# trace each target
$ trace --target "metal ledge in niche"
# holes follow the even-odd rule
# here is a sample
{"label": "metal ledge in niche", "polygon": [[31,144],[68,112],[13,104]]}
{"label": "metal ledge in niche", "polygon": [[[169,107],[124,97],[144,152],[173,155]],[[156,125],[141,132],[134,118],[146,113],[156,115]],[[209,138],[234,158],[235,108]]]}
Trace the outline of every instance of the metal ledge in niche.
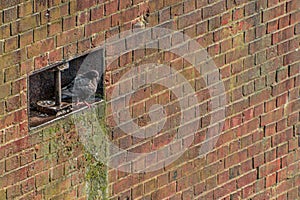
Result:
{"label": "metal ledge in niche", "polygon": [[[69,61],[58,63],[41,70],[36,71],[28,76],[28,87],[29,85],[28,94],[28,111],[29,129],[31,130],[46,124],[52,123],[57,120],[61,119],[70,114],[87,108],[94,105],[95,103],[103,101],[103,75],[104,63],[103,50],[101,49],[73,59]],[[86,88],[89,88],[89,93],[87,95],[81,91]]]}
{"label": "metal ledge in niche", "polygon": [[[77,109],[73,111],[57,117],[49,117],[47,121],[45,119],[45,122],[35,126],[30,127],[30,131],[34,131],[40,129],[41,129],[46,126],[50,125],[61,120],[63,120],[71,116],[71,115],[75,115],[81,112],[86,110],[87,108],[87,106],[83,106],[83,107]],[[94,109],[96,107],[104,107],[104,100],[100,100],[91,104],[91,109]]]}

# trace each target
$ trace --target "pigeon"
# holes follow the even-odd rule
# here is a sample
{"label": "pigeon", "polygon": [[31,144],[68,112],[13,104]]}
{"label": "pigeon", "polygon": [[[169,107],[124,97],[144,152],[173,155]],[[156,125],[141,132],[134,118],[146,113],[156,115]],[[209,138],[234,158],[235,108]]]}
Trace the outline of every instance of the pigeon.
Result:
{"label": "pigeon", "polygon": [[66,87],[62,88],[62,100],[67,101],[74,100],[75,98],[76,102],[76,105],[78,105],[82,103],[82,102],[90,108],[90,104],[89,104],[85,101],[96,92],[99,79],[99,73],[95,70],[90,70],[90,71],[77,75],[75,79],[69,84]]}

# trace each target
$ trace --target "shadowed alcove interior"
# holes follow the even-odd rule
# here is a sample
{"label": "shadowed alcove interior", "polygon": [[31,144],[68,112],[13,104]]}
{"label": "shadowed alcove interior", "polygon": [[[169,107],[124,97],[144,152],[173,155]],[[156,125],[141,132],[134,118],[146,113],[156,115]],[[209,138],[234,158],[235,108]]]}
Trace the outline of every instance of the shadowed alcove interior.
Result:
{"label": "shadowed alcove interior", "polygon": [[66,115],[84,107],[85,106],[78,106],[74,105],[74,102],[68,102],[61,98],[62,88],[63,88],[71,84],[77,76],[91,70],[96,70],[100,75],[96,93],[86,100],[91,103],[100,102],[103,98],[103,77],[104,63],[103,50],[101,49],[84,55],[79,56],[70,60],[55,64],[34,72],[28,77],[28,83],[29,87],[28,94],[29,128],[34,128],[44,124],[49,123],[65,116]]}

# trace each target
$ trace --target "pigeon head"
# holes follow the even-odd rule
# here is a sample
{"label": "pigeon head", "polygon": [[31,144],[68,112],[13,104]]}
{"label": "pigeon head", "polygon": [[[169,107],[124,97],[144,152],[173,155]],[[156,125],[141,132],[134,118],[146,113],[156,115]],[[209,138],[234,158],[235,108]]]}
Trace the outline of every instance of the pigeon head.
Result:
{"label": "pigeon head", "polygon": [[91,79],[95,79],[98,80],[99,78],[99,74],[96,70],[92,70],[90,71],[89,71],[85,73],[84,72],[84,77]]}

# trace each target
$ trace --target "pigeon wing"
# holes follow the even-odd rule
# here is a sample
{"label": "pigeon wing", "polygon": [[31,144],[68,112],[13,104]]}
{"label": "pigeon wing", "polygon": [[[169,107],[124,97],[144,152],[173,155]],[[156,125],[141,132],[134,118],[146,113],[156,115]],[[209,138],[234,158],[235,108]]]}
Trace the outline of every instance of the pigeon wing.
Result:
{"label": "pigeon wing", "polygon": [[92,81],[88,78],[84,77],[79,77],[75,79],[74,86],[74,92],[79,99],[84,100],[88,99],[90,96],[96,92],[96,88]]}

